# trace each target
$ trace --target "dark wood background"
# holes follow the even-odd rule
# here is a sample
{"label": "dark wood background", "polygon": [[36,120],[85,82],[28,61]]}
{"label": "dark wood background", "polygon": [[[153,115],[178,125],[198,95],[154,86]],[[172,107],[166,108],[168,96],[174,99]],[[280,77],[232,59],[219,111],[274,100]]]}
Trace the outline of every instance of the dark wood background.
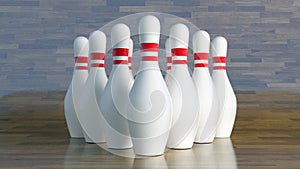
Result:
{"label": "dark wood background", "polygon": [[85,36],[109,22],[120,17],[137,12],[165,12],[187,19],[200,28],[208,31],[212,38],[218,35],[222,35],[229,39],[229,52],[228,71],[235,91],[281,90],[300,91],[300,59],[299,55],[300,49],[300,1],[295,0],[175,0],[44,0],[0,0],[0,96],[17,91],[30,90],[53,91],[65,91],[70,83],[73,67],[72,40],[79,35]]}

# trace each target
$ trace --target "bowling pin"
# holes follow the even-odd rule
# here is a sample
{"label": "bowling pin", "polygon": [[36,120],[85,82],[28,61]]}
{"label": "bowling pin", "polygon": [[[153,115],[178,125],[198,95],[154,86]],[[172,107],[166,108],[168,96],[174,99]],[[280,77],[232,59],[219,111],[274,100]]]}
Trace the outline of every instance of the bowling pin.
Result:
{"label": "bowling pin", "polygon": [[165,53],[167,66],[166,67],[166,73],[164,79],[165,77],[165,81],[167,85],[169,83],[167,82],[171,80],[170,77],[171,75],[170,74],[172,66],[172,56],[170,44],[170,38],[168,38],[165,43]]}
{"label": "bowling pin", "polygon": [[230,82],[227,75],[226,68],[227,46],[227,40],[223,37],[216,37],[212,42],[211,47],[211,51],[213,58],[213,69],[212,78],[215,85],[217,94],[219,99],[219,109],[220,117],[218,123],[217,131],[216,133],[216,137],[230,137],[233,127],[235,121],[237,106],[237,102],[236,97]]}
{"label": "bowling pin", "polygon": [[84,37],[77,37],[74,41],[74,49],[75,65],[72,80],[64,100],[64,107],[66,120],[69,132],[72,138],[83,138],[83,134],[81,125],[80,124],[77,115],[78,110],[79,112],[79,99],[84,85],[88,76],[88,60],[89,44],[88,40]]}
{"label": "bowling pin", "polygon": [[210,47],[210,37],[208,33],[201,30],[196,32],[193,36],[194,65],[193,79],[197,89],[199,102],[200,112],[200,120],[195,141],[197,143],[209,143],[213,142],[215,135],[218,121],[219,117],[218,104],[218,100],[213,82],[209,71],[208,64],[208,59]]}
{"label": "bowling pin", "polygon": [[192,148],[196,134],[199,123],[199,109],[198,105],[199,103],[196,88],[188,70],[187,61],[188,50],[189,32],[188,28],[183,24],[174,24],[171,28],[169,36],[172,55],[172,68],[170,72],[170,77],[166,82],[172,99],[173,105],[173,116],[172,127],[170,131],[169,139],[167,145],[169,148],[178,149],[187,149]]}
{"label": "bowling pin", "polygon": [[114,149],[126,149],[132,147],[132,142],[130,136],[128,127],[127,114],[127,104],[129,92],[132,86],[133,82],[133,78],[131,73],[128,67],[128,58],[130,39],[130,31],[127,25],[123,24],[117,24],[112,27],[111,34],[111,38],[113,61],[112,71],[111,72],[106,86],[105,87],[103,94],[100,100],[100,108],[103,115],[107,123],[107,127],[105,129],[105,137],[108,147]]}
{"label": "bowling pin", "polygon": [[133,48],[133,41],[131,38],[129,41],[129,48],[128,61],[128,65],[129,69],[131,72],[132,74],[132,62]]}
{"label": "bowling pin", "polygon": [[168,38],[165,43],[166,60],[167,64],[166,70],[166,74],[170,73],[170,72],[172,65],[172,56],[170,46],[170,39]]}
{"label": "bowling pin", "polygon": [[136,155],[151,156],[162,155],[164,152],[171,124],[172,101],[160,70],[158,62],[158,50],[160,34],[160,23],[158,19],[151,15],[142,17],[139,23],[139,38],[142,58],[140,64],[139,70],[136,76],[135,81],[129,95],[128,119],[129,123],[129,128],[133,143],[133,148]]}
{"label": "bowling pin", "polygon": [[104,33],[100,31],[95,31],[90,35],[89,40],[90,67],[90,70],[88,78],[83,89],[82,96],[81,94],[79,105],[80,103],[80,110],[78,113],[78,118],[83,129],[87,135],[87,137],[85,137],[85,141],[89,143],[98,143],[105,142],[104,133],[104,119],[99,107],[100,99],[107,81],[107,78],[104,66],[105,53],[106,47],[106,37]]}

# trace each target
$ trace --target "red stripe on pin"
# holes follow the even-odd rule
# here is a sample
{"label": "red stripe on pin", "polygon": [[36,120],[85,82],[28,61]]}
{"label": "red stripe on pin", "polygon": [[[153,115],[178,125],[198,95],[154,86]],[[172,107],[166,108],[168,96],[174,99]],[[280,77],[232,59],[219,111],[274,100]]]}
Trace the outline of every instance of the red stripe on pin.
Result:
{"label": "red stripe on pin", "polygon": [[158,57],[156,56],[143,56],[142,59],[142,61],[158,61]]}
{"label": "red stripe on pin", "polygon": [[88,57],[82,56],[78,56],[74,58],[76,59],[75,62],[78,63],[88,63]]}
{"label": "red stripe on pin", "polygon": [[112,55],[115,56],[128,56],[129,50],[128,48],[114,48],[112,52]]}
{"label": "red stripe on pin", "polygon": [[187,56],[188,54],[188,49],[186,48],[174,48],[170,51],[172,52],[172,56]]}
{"label": "red stripe on pin", "polygon": [[208,60],[208,53],[194,53],[194,60]]}
{"label": "red stripe on pin", "polygon": [[88,66],[76,66],[76,68],[74,69],[79,70],[88,70]]}
{"label": "red stripe on pin", "polygon": [[128,57],[128,63],[131,63],[132,61],[132,57]]}
{"label": "red stripe on pin", "polygon": [[167,63],[172,63],[172,57],[170,56],[168,57],[167,58]]}
{"label": "red stripe on pin", "polygon": [[216,56],[214,57],[213,58],[213,62],[216,63],[226,63],[226,57],[222,56]]}
{"label": "red stripe on pin", "polygon": [[129,66],[129,70],[132,70],[132,68],[133,67]]}
{"label": "red stripe on pin", "polygon": [[208,67],[208,64],[202,63],[198,63],[193,66],[195,67]]}
{"label": "red stripe on pin", "polygon": [[128,61],[126,60],[115,60],[114,59],[113,64],[128,64]]}
{"label": "red stripe on pin", "polygon": [[173,64],[187,64],[187,61],[185,60],[173,60]]}
{"label": "red stripe on pin", "polygon": [[171,66],[167,66],[167,70],[171,70]]}
{"label": "red stripe on pin", "polygon": [[155,43],[141,43],[140,46],[141,51],[156,52],[158,51],[158,48],[159,44]]}
{"label": "red stripe on pin", "polygon": [[214,70],[226,70],[226,66],[214,66]]}
{"label": "red stripe on pin", "polygon": [[105,58],[105,54],[103,53],[91,53],[91,60],[104,60]]}
{"label": "red stripe on pin", "polygon": [[104,64],[100,63],[93,63],[92,62],[91,67],[99,67],[103,68],[104,66]]}

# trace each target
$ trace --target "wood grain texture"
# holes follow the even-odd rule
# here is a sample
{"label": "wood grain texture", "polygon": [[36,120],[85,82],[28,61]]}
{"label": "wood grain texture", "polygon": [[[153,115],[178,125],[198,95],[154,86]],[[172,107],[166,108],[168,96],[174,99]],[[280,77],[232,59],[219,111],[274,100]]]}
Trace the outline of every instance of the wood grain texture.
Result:
{"label": "wood grain texture", "polygon": [[63,109],[63,102],[64,92],[25,92],[14,94],[0,98],[0,168],[22,169],[27,168],[55,168],[59,169],[64,168],[229,168],[299,168],[300,162],[300,94],[291,92],[243,92],[237,93],[238,103],[238,111],[233,133],[231,139],[216,139],[213,144],[195,144],[192,150],[169,150],[165,155],[157,157],[144,159],[138,158],[126,158],[115,155],[108,152],[94,144],[86,144],[83,139],[70,139],[66,127]]}
{"label": "wood grain texture", "polygon": [[66,90],[71,80],[73,68],[72,40],[79,35],[85,36],[109,22],[120,17],[137,12],[162,12],[176,15],[187,19],[201,29],[207,30],[213,38],[219,35],[225,36],[229,40],[228,63],[228,72],[235,90],[242,91],[271,90],[279,90],[300,91],[300,60],[299,56],[300,38],[299,30],[300,26],[300,6],[299,0],[254,0],[250,1],[232,0],[166,0],[162,1],[154,0],[61,0],[57,1],[51,0],[0,0],[0,9],[0,96],[17,91],[35,90],[50,91],[62,91]]}

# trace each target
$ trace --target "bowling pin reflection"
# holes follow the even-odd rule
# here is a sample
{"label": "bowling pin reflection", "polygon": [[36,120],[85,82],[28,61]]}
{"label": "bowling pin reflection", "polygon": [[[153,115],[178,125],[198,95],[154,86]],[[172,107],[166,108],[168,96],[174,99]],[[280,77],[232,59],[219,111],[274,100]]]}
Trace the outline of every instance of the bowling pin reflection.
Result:
{"label": "bowling pin reflection", "polygon": [[197,159],[194,153],[194,150],[192,149],[187,149],[183,150],[169,150],[165,156],[168,168],[176,168],[180,169],[185,168],[197,168],[200,166],[198,165],[197,164]]}
{"label": "bowling pin reflection", "polygon": [[155,168],[164,169],[168,169],[168,167],[166,163],[165,158],[164,156],[156,156],[158,157],[153,157],[139,158],[135,158],[133,165],[133,169],[137,168],[142,169],[150,169]]}
{"label": "bowling pin reflection", "polygon": [[64,168],[71,168],[76,166],[80,166],[80,160],[78,160],[78,157],[81,157],[83,153],[85,148],[88,144],[85,144],[83,139],[70,139],[69,144],[67,150],[65,154],[64,163]]}
{"label": "bowling pin reflection", "polygon": [[[106,145],[103,142],[100,147],[96,144],[85,144],[83,139],[70,139],[70,141],[67,150],[65,154],[64,163],[64,168],[85,168],[89,165],[89,168],[106,168],[107,166],[111,166],[115,165],[116,161],[121,164],[122,164],[124,168],[132,168],[134,159],[132,158],[125,158],[128,157],[133,157],[130,155],[134,154],[132,148],[131,150],[130,148],[131,152],[122,150],[114,150],[108,149]],[[106,150],[102,148],[106,146]],[[116,155],[120,155],[121,156],[116,156]],[[108,159],[112,159],[113,160],[108,160]],[[122,155],[119,153],[123,153]]]}
{"label": "bowling pin reflection", "polygon": [[234,149],[233,148],[232,143],[230,139],[215,139],[215,141],[211,144],[195,144],[193,148],[195,156],[196,156],[197,160],[197,165],[195,166],[201,166],[201,168],[217,168],[234,169],[238,168]]}
{"label": "bowling pin reflection", "polygon": [[[112,149],[108,149],[105,143],[101,144],[84,144],[84,139],[71,139],[67,149],[64,160],[64,168],[77,168],[89,166],[98,167],[108,166],[115,165],[116,160],[120,164],[124,164],[124,168],[160,168],[164,169],[171,168],[200,168],[233,169],[237,169],[237,163],[235,153],[230,139],[217,139],[211,144],[194,144],[193,149],[183,150],[169,150],[165,155],[156,157],[149,157],[145,158],[141,157],[136,157],[132,149],[120,150]],[[106,160],[111,159],[113,160]]]}

